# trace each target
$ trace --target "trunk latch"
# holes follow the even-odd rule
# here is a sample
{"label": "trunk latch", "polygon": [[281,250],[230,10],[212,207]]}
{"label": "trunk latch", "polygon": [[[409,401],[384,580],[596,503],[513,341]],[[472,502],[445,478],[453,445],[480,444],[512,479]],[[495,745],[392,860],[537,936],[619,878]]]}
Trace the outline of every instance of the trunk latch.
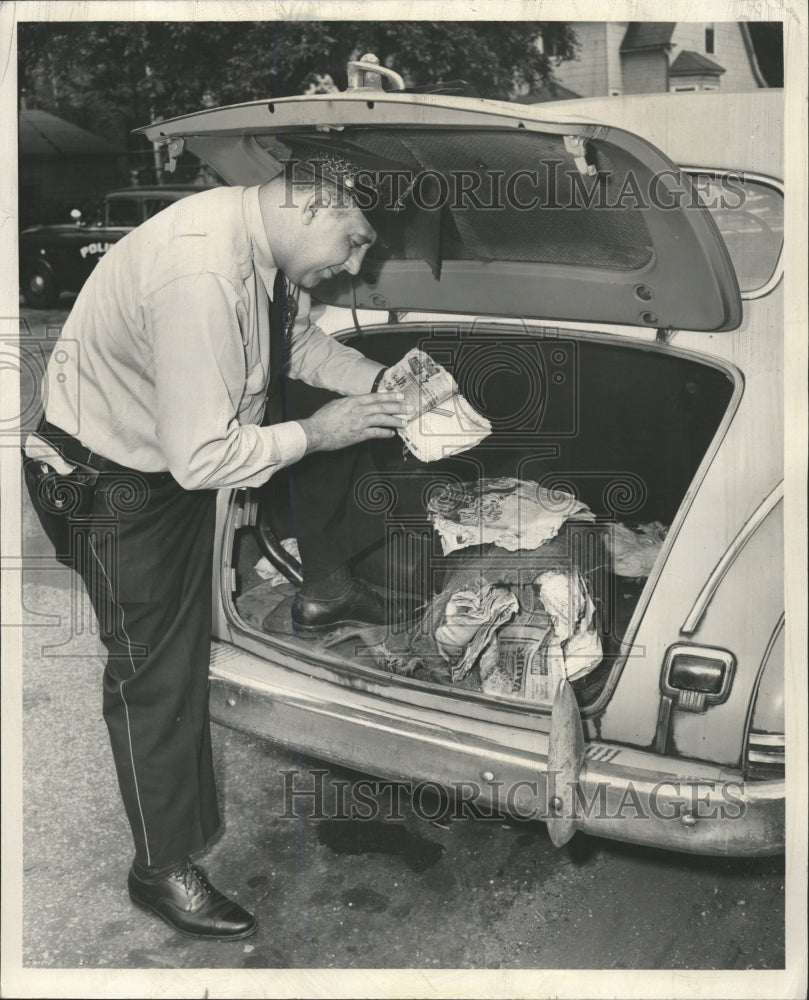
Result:
{"label": "trunk latch", "polygon": [[347,65],[349,91],[383,91],[382,82],[382,77],[386,76],[392,85],[392,89],[401,91],[405,89],[404,79],[396,72],[380,65],[379,60],[373,53],[367,53],[358,61],[350,61]]}

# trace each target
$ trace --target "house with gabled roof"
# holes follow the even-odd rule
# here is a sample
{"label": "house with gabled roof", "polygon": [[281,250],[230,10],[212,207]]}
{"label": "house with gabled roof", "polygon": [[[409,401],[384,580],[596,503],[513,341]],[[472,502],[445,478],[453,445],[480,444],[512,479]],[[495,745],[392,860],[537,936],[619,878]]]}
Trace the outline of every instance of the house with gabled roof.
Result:
{"label": "house with gabled roof", "polygon": [[532,95],[520,95],[517,100],[529,103],[567,98],[661,92],[702,91],[746,92],[767,86],[758,64],[747,23],[739,21],[717,22],[614,22],[575,22],[573,26],[580,46],[576,58],[559,62],[554,69],[555,82]]}

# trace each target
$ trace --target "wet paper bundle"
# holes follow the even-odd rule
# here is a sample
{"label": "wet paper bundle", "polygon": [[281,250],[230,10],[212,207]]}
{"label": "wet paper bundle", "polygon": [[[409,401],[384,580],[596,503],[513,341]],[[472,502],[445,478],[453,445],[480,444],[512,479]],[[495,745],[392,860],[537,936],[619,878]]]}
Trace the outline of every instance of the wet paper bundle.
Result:
{"label": "wet paper bundle", "polygon": [[480,551],[459,554],[441,592],[432,599],[419,622],[406,633],[389,637],[377,648],[379,665],[387,670],[487,694],[549,703],[559,679],[566,675],[571,681],[584,676],[600,662],[602,651],[595,607],[581,573],[571,562],[571,541],[564,529],[560,535],[539,548],[506,554],[495,545],[484,546]]}
{"label": "wet paper bundle", "polygon": [[488,650],[498,628],[513,617],[520,607],[516,597],[507,587],[487,584],[482,580],[480,585],[467,588],[451,594],[444,613],[444,622],[435,630],[435,640],[439,652],[451,665],[451,679],[454,684],[465,678],[484,651]]}
{"label": "wet paper bundle", "polygon": [[552,700],[552,669],[554,665],[548,655],[553,622],[547,612],[541,611],[519,611],[512,621],[499,630],[494,641],[481,657],[478,666],[482,691],[489,694],[520,698],[535,702],[546,702]]}
{"label": "wet paper bundle", "polygon": [[630,527],[621,523],[616,523],[609,526],[606,536],[606,544],[612,556],[612,568],[616,575],[629,578],[637,578],[648,577],[659,554],[668,531],[667,527],[657,520],[648,524],[640,524]]}
{"label": "wet paper bundle", "polygon": [[493,543],[509,552],[536,549],[558,534],[561,527],[568,519],[594,521],[594,516],[587,506],[572,495],[562,491],[545,489],[535,482],[508,477],[500,477],[469,483],[449,484],[438,489],[430,498],[427,505],[428,513],[439,536],[444,554],[449,554],[461,548],[488,543]]}
{"label": "wet paper bundle", "polygon": [[[642,547],[645,557],[658,552],[665,530],[662,525],[641,526],[634,531],[621,525],[598,525],[587,505],[568,493],[543,489],[538,483],[506,477],[440,486],[428,500],[427,509],[451,567],[440,591],[429,604],[420,620],[406,632],[387,637],[376,649],[378,665],[389,671],[495,695],[549,704],[561,679],[582,680],[603,660],[601,633],[607,573],[646,567],[635,550]],[[612,529],[616,545],[609,547],[606,528]]]}
{"label": "wet paper bundle", "polygon": [[418,460],[427,463],[451,456],[475,447],[490,434],[492,429],[489,420],[475,410],[463,397],[449,372],[424,352],[414,348],[385,372],[378,392],[402,392],[406,403],[411,406],[414,414],[407,425],[399,431],[406,447]]}
{"label": "wet paper bundle", "polygon": [[503,477],[440,486],[426,504],[450,568],[439,592],[429,603],[420,619],[406,631],[385,637],[372,650],[378,666],[387,671],[493,695],[550,704],[560,680],[583,681],[601,663],[605,653],[614,654],[614,628],[624,631],[612,605],[615,576],[638,578],[648,576],[660,552],[668,529],[659,522],[644,524],[596,523],[590,508],[569,493],[545,490],[535,482]]}
{"label": "wet paper bundle", "polygon": [[[571,681],[582,677],[597,665],[603,655],[595,618],[595,608],[578,571],[573,568],[562,568],[541,573],[530,588],[521,588],[522,604],[513,592],[502,584],[480,584],[478,625],[458,659],[457,648],[448,647],[445,638],[448,633],[456,635],[466,627],[469,616],[465,609],[458,613],[459,596],[467,602],[474,591],[466,590],[452,595],[445,610],[444,621],[434,633],[439,650],[450,661],[452,682],[457,684],[476,668],[473,678],[484,693],[521,698],[537,702],[550,702],[557,684],[564,676]],[[497,615],[490,612],[490,604],[497,608]]]}

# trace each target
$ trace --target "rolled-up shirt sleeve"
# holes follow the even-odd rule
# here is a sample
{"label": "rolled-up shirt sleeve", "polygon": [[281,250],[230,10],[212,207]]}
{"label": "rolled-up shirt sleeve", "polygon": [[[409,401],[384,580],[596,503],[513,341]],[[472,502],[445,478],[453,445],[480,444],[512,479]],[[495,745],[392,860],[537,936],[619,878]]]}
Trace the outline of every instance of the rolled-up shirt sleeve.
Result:
{"label": "rolled-up shirt sleeve", "polygon": [[361,395],[370,391],[381,365],[367,358],[357,350],[341,343],[325,333],[310,320],[311,296],[301,289],[297,313],[290,339],[288,373],[290,377],[302,380],[310,385],[331,390],[344,395]]}
{"label": "rolled-up shirt sleeve", "polygon": [[245,360],[241,334],[247,318],[236,288],[226,278],[210,272],[179,278],[151,293],[143,303],[145,328],[152,345],[156,402],[156,434],[172,475],[186,490],[261,485],[275,472],[303,457],[307,445],[305,432],[296,420],[264,427],[252,424],[239,424],[237,416],[245,387]]}

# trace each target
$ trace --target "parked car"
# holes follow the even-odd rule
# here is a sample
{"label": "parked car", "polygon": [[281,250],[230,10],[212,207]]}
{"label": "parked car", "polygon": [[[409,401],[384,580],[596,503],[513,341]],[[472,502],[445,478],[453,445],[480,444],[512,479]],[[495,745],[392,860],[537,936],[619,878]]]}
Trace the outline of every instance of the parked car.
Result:
{"label": "parked car", "polygon": [[111,246],[139,224],[176,201],[205,189],[202,185],[160,186],[114,190],[71,211],[72,223],[34,226],[20,232],[20,284],[25,303],[32,308],[51,308],[57,303],[61,292],[78,292],[99,260]]}
{"label": "parked car", "polygon": [[[767,855],[784,849],[783,389],[781,92],[769,90],[740,95],[655,95],[527,106],[460,97],[369,89],[360,71],[346,93],[262,101],[205,111],[144,128],[147,139],[166,141],[173,157],[188,148],[232,184],[257,184],[277,172],[279,160],[330,152],[372,170],[398,169],[420,178],[398,202],[368,207],[382,240],[369,251],[362,275],[338,277],[315,288],[314,298],[346,313],[342,339],[387,365],[416,345],[452,371],[462,393],[493,423],[494,433],[471,451],[426,466],[413,461],[399,477],[346,486],[379,514],[385,542],[356,569],[425,605],[440,592],[460,555],[444,556],[424,503],[437,486],[475,482],[481,477],[515,477],[579,497],[596,517],[563,535],[569,566],[587,580],[597,610],[603,657],[573,686],[577,704],[572,720],[556,694],[540,701],[437,682],[418,667],[402,674],[372,658],[361,635],[331,644],[294,635],[289,619],[291,586],[263,580],[254,568],[263,555],[282,567],[286,494],[281,475],[262,488],[222,491],[219,497],[211,703],[213,716],[222,723],[342,765],[396,780],[435,782],[455,791],[472,781],[481,801],[513,814],[546,819],[561,843],[576,830],[634,843],[713,855]],[[619,572],[613,540],[627,530],[640,538],[655,524],[653,565],[632,575]],[[548,766],[565,746],[576,751],[563,772],[575,782],[573,798],[556,795]],[[378,310],[378,322],[357,330],[350,308]],[[512,187],[492,211],[491,184]],[[487,549],[509,567],[516,554]],[[292,400],[309,390],[292,383]]]}

